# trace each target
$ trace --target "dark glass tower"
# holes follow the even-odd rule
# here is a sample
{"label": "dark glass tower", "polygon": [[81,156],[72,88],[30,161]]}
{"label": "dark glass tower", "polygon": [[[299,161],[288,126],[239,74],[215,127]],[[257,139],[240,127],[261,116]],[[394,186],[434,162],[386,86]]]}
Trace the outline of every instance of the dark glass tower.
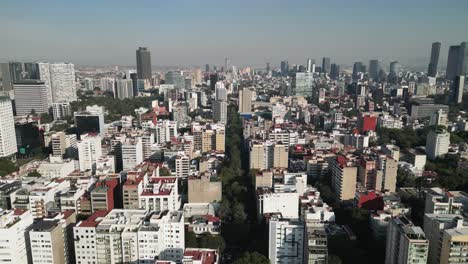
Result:
{"label": "dark glass tower", "polygon": [[139,47],[137,51],[136,50],[137,71],[138,79],[142,79],[151,80],[152,76],[151,63],[151,57],[149,49],[146,47]]}
{"label": "dark glass tower", "polygon": [[446,78],[449,80],[454,80],[456,75],[457,75],[458,61],[460,46],[456,45],[457,46],[450,46],[448,56],[446,74]]}
{"label": "dark glass tower", "polygon": [[438,64],[441,45],[441,43],[439,42],[436,42],[432,43],[431,53],[430,62],[428,66],[428,76],[431,77],[435,77],[437,73]]}
{"label": "dark glass tower", "polygon": [[322,72],[325,73],[330,73],[331,67],[330,61],[331,61],[329,57],[324,57],[322,61]]}

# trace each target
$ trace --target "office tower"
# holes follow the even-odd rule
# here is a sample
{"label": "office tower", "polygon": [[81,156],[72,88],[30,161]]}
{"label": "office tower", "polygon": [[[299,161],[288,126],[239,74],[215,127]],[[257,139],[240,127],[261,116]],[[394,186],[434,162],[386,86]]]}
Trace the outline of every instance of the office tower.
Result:
{"label": "office tower", "polygon": [[345,157],[340,155],[333,159],[331,165],[331,172],[332,187],[340,201],[344,201],[351,200],[355,198],[356,187],[357,177],[357,167]]}
{"label": "office tower", "polygon": [[326,74],[330,73],[331,67],[330,63],[331,59],[328,57],[324,57],[322,61],[322,72]]}
{"label": "office tower", "polygon": [[180,71],[170,71],[165,74],[165,84],[170,84],[174,85],[174,87],[180,91],[181,90],[185,89],[185,78],[181,73]]}
{"label": "office tower", "polygon": [[52,105],[52,103],[56,102],[53,100],[52,89],[52,84],[50,71],[50,67],[49,63],[48,63],[41,62],[37,63],[38,68],[39,80],[43,81],[46,87],[47,91],[47,97],[48,105]]}
{"label": "office tower", "polygon": [[304,263],[304,259],[305,227],[303,222],[299,220],[277,219],[271,219],[269,225],[269,251],[268,257],[271,263],[281,263],[300,264]]}
{"label": "office tower", "polygon": [[39,79],[39,70],[38,65],[39,64],[30,62],[28,63],[24,63],[24,79],[37,80]]}
{"label": "office tower", "polygon": [[450,142],[450,133],[444,130],[437,130],[435,131],[430,131],[427,137],[426,144],[426,154],[428,159],[433,160],[439,157],[448,153],[449,146]]}
{"label": "office tower", "polygon": [[137,165],[143,162],[143,150],[142,141],[140,137],[136,137],[138,138],[132,138],[125,140],[122,145],[122,154],[123,166],[123,170],[128,170],[132,169]]}
{"label": "office tower", "polygon": [[77,143],[78,147],[79,165],[80,171],[90,171],[94,172],[96,169],[96,162],[102,155],[101,141],[101,137],[97,134],[81,134],[81,140]]}
{"label": "office tower", "polygon": [[428,76],[431,77],[436,77],[437,73],[438,64],[441,45],[441,43],[439,42],[436,42],[432,43],[431,53],[430,62],[428,66]]}
{"label": "office tower", "polygon": [[23,116],[31,114],[33,112],[39,115],[43,113],[48,113],[49,107],[47,100],[47,89],[43,81],[36,80],[22,80],[24,81],[15,82],[13,86],[15,94],[15,98],[16,114],[19,116]]}
{"label": "office tower", "polygon": [[414,225],[410,220],[403,216],[404,217],[398,217],[391,219],[389,225],[387,233],[385,264],[395,264],[418,263],[427,263],[429,242],[426,237],[423,231],[420,227]]}
{"label": "office tower", "polygon": [[266,64],[266,73],[268,74],[271,70],[270,64],[268,61]]}
{"label": "office tower", "polygon": [[311,73],[315,72],[315,60],[313,60],[309,58],[308,60],[307,58],[307,61],[306,72]]}
{"label": "office tower", "polygon": [[131,79],[118,79],[120,80],[116,80],[116,84],[114,94],[114,98],[123,99],[128,98],[132,98],[134,97],[134,93],[133,82]]}
{"label": "office tower", "polygon": [[54,120],[62,120],[71,115],[71,107],[69,102],[63,102],[61,103],[53,103],[52,106],[52,111]]}
{"label": "office tower", "polygon": [[0,252],[2,263],[7,263],[24,264],[31,263],[30,254],[31,249],[29,247],[28,234],[28,229],[33,223],[33,217],[30,210],[4,210],[2,213],[2,217],[0,220],[0,237],[7,238],[0,241]]}
{"label": "office tower", "polygon": [[293,78],[292,83],[294,91],[294,95],[299,96],[308,97],[312,97],[313,95],[313,73],[303,72],[297,72]]}
{"label": "office tower", "polygon": [[80,135],[86,133],[98,133],[102,138],[105,134],[104,119],[104,115],[105,111],[103,107],[95,105],[93,106],[87,106],[85,111],[77,112],[74,113],[75,125],[78,129]]}
{"label": "office tower", "polygon": [[226,72],[226,73],[230,71],[230,67],[231,63],[229,58],[226,57],[225,59],[224,68],[224,72]]}
{"label": "office tower", "polygon": [[94,89],[94,80],[91,78],[85,78],[84,81],[84,89],[87,91],[93,91]]}
{"label": "office tower", "polygon": [[210,74],[209,78],[210,77],[209,81],[210,79],[210,90],[213,91],[214,91],[216,83],[218,82],[218,74],[216,73],[212,73],[214,74]]}
{"label": "office tower", "polygon": [[355,62],[353,66],[353,73],[352,75],[353,79],[358,79],[358,74],[360,73],[364,73],[365,71],[364,66],[362,62]]}
{"label": "office tower", "polygon": [[252,110],[252,92],[251,90],[247,88],[243,88],[243,89],[239,91],[239,112],[242,113],[250,113]]}
{"label": "office tower", "polygon": [[399,76],[398,75],[400,71],[400,65],[398,61],[392,61],[390,64],[390,68],[389,75],[395,76]]}
{"label": "office tower", "polygon": [[201,69],[199,68],[198,68],[194,70],[192,74],[192,85],[200,85],[203,81],[203,74]]}
{"label": "office tower", "polygon": [[[49,65],[49,68],[51,84],[52,98],[53,102],[71,102],[77,100],[76,90],[75,75],[74,65],[69,63],[55,63]],[[48,81],[43,81],[46,83]]]}
{"label": "office tower", "polygon": [[460,51],[460,46],[456,45],[454,46],[450,46],[448,56],[446,72],[446,78],[449,80],[454,80],[458,72],[458,62]]}
{"label": "office tower", "polygon": [[227,101],[217,100],[213,102],[212,112],[213,110],[213,121],[218,122],[220,122],[226,124],[227,122]]}
{"label": "office tower", "polygon": [[150,80],[152,79],[151,60],[150,50],[146,47],[139,47],[136,51],[137,74],[138,79]]}
{"label": "office tower", "polygon": [[11,156],[17,152],[17,147],[15,130],[13,113],[11,100],[7,97],[0,97],[0,157],[7,157]]}
{"label": "office tower", "polygon": [[377,60],[370,60],[369,65],[369,77],[375,81],[377,81],[379,78],[380,68],[379,61]]}
{"label": "office tower", "polygon": [[461,104],[463,100],[464,85],[465,81],[465,76],[463,75],[461,75],[456,76],[454,81],[452,84],[452,98],[453,96],[452,102],[456,104]]}
{"label": "office tower", "polygon": [[289,72],[289,66],[288,61],[281,61],[280,68],[282,76],[283,75],[287,75]]}
{"label": "office tower", "polygon": [[340,66],[336,64],[331,64],[330,77],[331,79],[336,80],[339,76],[340,70]]}
{"label": "office tower", "polygon": [[227,91],[223,82],[220,81],[215,84],[215,100],[226,101],[227,99]]}
{"label": "office tower", "polygon": [[457,67],[457,75],[463,76],[467,74],[468,72],[468,43],[466,42],[462,42],[459,47],[459,53]]}
{"label": "office tower", "polygon": [[208,73],[210,72],[210,66],[211,65],[207,64],[205,66],[205,72]]}
{"label": "office tower", "polygon": [[[24,120],[25,121],[17,121],[15,124],[16,143],[20,154],[26,153],[26,150],[31,150],[41,145],[39,129],[37,125],[37,122]],[[4,206],[0,208],[5,208]]]}
{"label": "office tower", "polygon": [[2,91],[9,91],[13,89],[12,84],[13,83],[11,79],[10,67],[9,63],[2,63],[0,64],[1,70],[0,68],[2,75]]}
{"label": "office tower", "polygon": [[115,86],[115,79],[113,78],[105,77],[100,79],[100,84],[99,88],[104,92],[107,91],[114,92]]}

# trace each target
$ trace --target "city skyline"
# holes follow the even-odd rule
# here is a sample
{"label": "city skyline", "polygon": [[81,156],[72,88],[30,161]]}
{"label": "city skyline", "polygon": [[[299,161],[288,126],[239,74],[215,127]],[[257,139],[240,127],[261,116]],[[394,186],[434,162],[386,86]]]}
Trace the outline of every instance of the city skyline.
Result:
{"label": "city skyline", "polygon": [[138,46],[147,47],[151,50],[152,64],[156,66],[222,64],[225,57],[230,58],[233,65],[251,65],[260,66],[269,61],[276,68],[281,60],[303,64],[309,56],[319,62],[324,57],[330,57],[332,63],[351,65],[355,61],[367,62],[373,58],[383,62],[398,61],[403,65],[416,66],[427,69],[432,42],[441,42],[439,68],[445,68],[449,46],[468,40],[461,33],[468,23],[468,18],[462,12],[468,8],[468,3],[461,1],[438,2],[434,1],[397,1],[376,4],[371,1],[356,3],[337,1],[330,3],[311,3],[307,1],[280,2],[257,1],[248,5],[243,0],[234,5],[212,1],[193,2],[189,1],[177,1],[173,3],[143,1],[138,6],[125,2],[112,2],[112,10],[108,6],[111,2],[90,5],[89,1],[82,1],[73,6],[50,0],[33,11],[25,9],[23,3],[4,3],[0,12],[0,22],[14,29],[0,35],[0,60],[41,61],[67,61],[82,65],[136,65],[134,51]]}

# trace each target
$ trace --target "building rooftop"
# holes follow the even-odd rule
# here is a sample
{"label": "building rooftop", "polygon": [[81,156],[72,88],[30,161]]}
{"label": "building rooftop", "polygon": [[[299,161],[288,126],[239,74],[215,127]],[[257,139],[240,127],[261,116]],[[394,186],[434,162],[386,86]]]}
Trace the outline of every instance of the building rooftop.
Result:
{"label": "building rooftop", "polygon": [[36,232],[49,232],[51,231],[58,225],[59,221],[60,220],[40,220],[36,222],[30,227],[31,231]]}

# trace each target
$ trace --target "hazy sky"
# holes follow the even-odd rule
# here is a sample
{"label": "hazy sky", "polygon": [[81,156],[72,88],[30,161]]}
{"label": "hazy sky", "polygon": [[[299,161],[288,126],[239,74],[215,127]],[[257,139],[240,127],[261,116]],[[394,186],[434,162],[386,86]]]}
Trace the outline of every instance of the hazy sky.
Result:
{"label": "hazy sky", "polygon": [[202,65],[206,63],[222,65],[225,57],[231,58],[232,63],[238,65],[263,65],[268,61],[277,66],[281,60],[286,59],[293,63],[303,63],[308,56],[320,61],[323,56],[330,56],[335,63],[350,64],[354,61],[376,58],[386,61],[397,60],[403,63],[428,64],[431,42],[442,41],[441,60],[445,68],[448,46],[468,40],[468,0],[304,0],[162,0],[126,1],[82,0],[77,1],[51,0],[11,0],[0,3],[0,60],[33,60],[66,61],[84,65],[135,65],[135,51],[138,46],[148,46],[152,52],[152,65]]}

